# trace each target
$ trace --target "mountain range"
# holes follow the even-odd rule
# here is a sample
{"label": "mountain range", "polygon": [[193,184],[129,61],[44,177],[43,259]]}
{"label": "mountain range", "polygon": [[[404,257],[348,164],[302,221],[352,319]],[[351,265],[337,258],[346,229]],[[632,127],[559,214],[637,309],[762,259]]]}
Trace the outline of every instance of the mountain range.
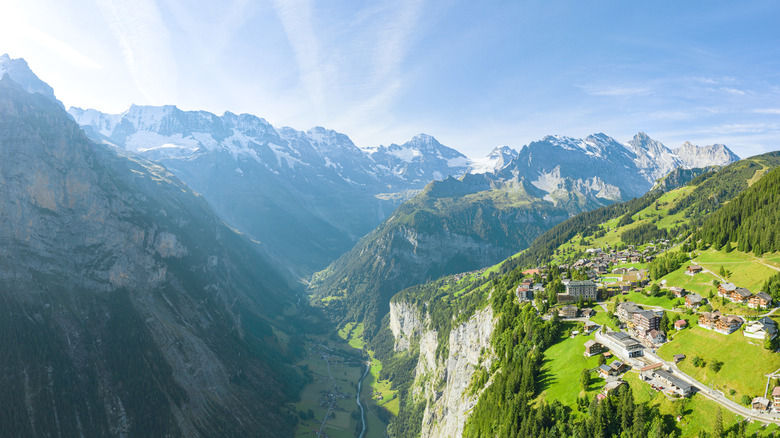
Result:
{"label": "mountain range", "polygon": [[[311,373],[290,363],[304,355],[302,334],[312,329],[302,289],[290,280],[308,282],[307,294],[336,321],[364,322],[366,342],[381,334],[392,297],[404,288],[448,275],[490,266],[528,247],[542,234],[550,243],[601,223],[603,216],[631,218],[655,184],[660,192],[697,179],[707,179],[688,198],[699,219],[747,187],[768,165],[750,162],[713,177],[715,169],[739,159],[725,145],[697,146],[687,143],[674,150],[640,132],[625,144],[600,132],[582,139],[550,135],[516,150],[505,145],[474,161],[423,133],[400,145],[358,148],[346,135],[317,126],[307,131],[276,127],[253,115],[180,110],[174,106],[133,106],[120,115],[63,106],[24,61],[0,56],[0,189],[0,298],[4,302],[0,323],[5,359],[0,423],[21,435],[148,436],[246,435],[289,436],[300,414],[288,408]],[[525,252],[502,265],[507,269],[537,263],[559,248],[553,244]],[[455,313],[433,315],[452,326]],[[473,310],[487,299],[481,296],[468,305]],[[493,324],[486,313],[480,327]]]}

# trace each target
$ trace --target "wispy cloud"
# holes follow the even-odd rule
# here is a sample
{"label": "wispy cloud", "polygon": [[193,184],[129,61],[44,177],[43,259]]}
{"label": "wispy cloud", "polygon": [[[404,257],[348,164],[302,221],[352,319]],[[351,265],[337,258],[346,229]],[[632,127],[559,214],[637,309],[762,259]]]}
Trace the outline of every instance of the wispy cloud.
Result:
{"label": "wispy cloud", "polygon": [[646,95],[651,93],[653,89],[648,87],[634,86],[604,85],[590,85],[586,86],[578,86],[587,94],[597,96],[602,96],[625,97]]}
{"label": "wispy cloud", "polygon": [[780,108],[762,108],[760,109],[756,109],[751,112],[758,114],[759,114],[780,115]]}
{"label": "wispy cloud", "polygon": [[98,0],[98,4],[105,20],[120,45],[125,62],[137,88],[150,103],[164,103],[176,101],[177,67],[171,47],[170,33],[165,25],[155,0],[139,0],[132,2],[117,0]]}
{"label": "wispy cloud", "polygon": [[295,56],[299,71],[300,79],[310,98],[317,115],[324,113],[325,100],[323,75],[320,66],[319,51],[320,45],[311,22],[312,10],[312,0],[273,0],[274,7],[279,17]]}
{"label": "wispy cloud", "polygon": [[735,88],[727,87],[721,87],[717,89],[728,94],[742,96],[746,94],[747,94],[747,92],[743,90]]}

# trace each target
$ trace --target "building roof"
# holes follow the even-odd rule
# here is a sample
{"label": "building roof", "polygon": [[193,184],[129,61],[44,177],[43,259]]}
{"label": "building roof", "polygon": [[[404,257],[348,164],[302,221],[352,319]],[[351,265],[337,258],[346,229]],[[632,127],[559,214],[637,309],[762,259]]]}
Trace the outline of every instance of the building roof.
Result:
{"label": "building roof", "polygon": [[654,329],[650,331],[649,334],[651,338],[656,338],[657,336],[663,334],[657,330]]}
{"label": "building roof", "polygon": [[772,396],[775,397],[780,397],[780,386],[775,386],[772,391]]}
{"label": "building roof", "polygon": [[769,400],[763,397],[756,397],[753,399],[751,404],[759,404],[763,405],[768,406],[770,402]]}
{"label": "building roof", "polygon": [[752,293],[746,288],[741,287],[737,287],[734,292],[741,296],[742,298],[746,298],[752,296]]}
{"label": "building roof", "polygon": [[583,344],[587,348],[589,348],[595,345],[600,345],[597,341],[593,340],[590,340]]}
{"label": "building roof", "polygon": [[603,364],[599,366],[599,370],[600,370],[606,373],[610,373],[612,372],[612,368],[604,364]]}
{"label": "building roof", "polygon": [[626,383],[625,381],[621,380],[615,380],[605,384],[604,388],[603,386],[604,391],[608,392],[613,390],[621,386]]}
{"label": "building roof", "polygon": [[590,280],[584,280],[580,281],[573,281],[569,282],[567,286],[591,286],[595,287],[596,283]]}
{"label": "building roof", "polygon": [[692,390],[693,386],[686,382],[680,379],[668,372],[664,370],[659,369],[654,371],[655,374],[664,379],[674,386],[681,389],[686,390]]}
{"label": "building roof", "polygon": [[672,357],[676,360],[681,360],[686,358],[686,355],[684,354],[677,354]]}
{"label": "building roof", "polygon": [[736,286],[732,283],[721,283],[719,287],[728,292],[734,291],[736,288]]}
{"label": "building roof", "polygon": [[578,310],[576,306],[571,305],[567,305],[561,308],[562,311],[568,311],[573,310],[577,311]]}
{"label": "building roof", "polygon": [[701,295],[694,293],[692,294],[687,295],[686,299],[689,300],[690,300],[691,303],[698,303],[702,301],[703,299],[703,297]]}
{"label": "building roof", "polygon": [[772,299],[772,297],[768,294],[764,292],[759,292],[754,295],[757,297],[763,299],[767,301],[771,301]]}
{"label": "building roof", "polygon": [[676,325],[674,326],[678,326],[682,327],[687,326],[687,321],[683,319],[681,319],[673,323]]}

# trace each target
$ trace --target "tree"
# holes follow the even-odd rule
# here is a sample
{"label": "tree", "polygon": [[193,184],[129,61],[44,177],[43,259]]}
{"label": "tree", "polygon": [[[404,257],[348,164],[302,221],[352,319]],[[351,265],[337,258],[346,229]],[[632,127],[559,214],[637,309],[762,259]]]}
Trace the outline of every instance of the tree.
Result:
{"label": "tree", "polygon": [[581,373],[580,383],[583,391],[587,391],[589,386],[590,380],[590,373],[588,369],[583,369]]}
{"label": "tree", "polygon": [[660,329],[666,333],[667,331],[668,333],[668,329],[670,322],[670,320],[667,314],[668,313],[664,311],[660,322]]}
{"label": "tree", "polygon": [[714,360],[709,364],[709,368],[715,372],[718,373],[724,364],[722,361]]}
{"label": "tree", "polygon": [[599,354],[598,363],[599,367],[600,365],[604,365],[606,363],[606,359],[604,355],[603,354]]}
{"label": "tree", "polygon": [[724,266],[722,264],[719,269],[718,273],[720,276],[725,278],[726,276],[726,271]]}
{"label": "tree", "polygon": [[723,438],[724,429],[723,422],[722,413],[719,407],[716,412],[715,423],[713,427],[713,438]]}

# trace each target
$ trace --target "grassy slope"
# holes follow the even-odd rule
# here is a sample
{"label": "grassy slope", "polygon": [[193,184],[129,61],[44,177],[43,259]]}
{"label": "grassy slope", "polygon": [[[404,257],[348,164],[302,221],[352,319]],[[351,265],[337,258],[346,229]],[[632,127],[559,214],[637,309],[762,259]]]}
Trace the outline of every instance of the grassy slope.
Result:
{"label": "grassy slope", "polygon": [[[735,400],[739,402],[742,395],[754,397],[759,395],[763,396],[767,380],[765,374],[771,373],[780,368],[780,356],[763,348],[762,341],[744,337],[740,331],[726,335],[694,326],[678,333],[673,341],[661,347],[658,351],[659,355],[666,360],[672,360],[673,355],[681,353],[688,357],[679,364],[680,369],[702,382],[714,386],[728,394],[730,389],[736,390]],[[709,363],[716,360],[724,362],[722,369],[716,373],[708,367],[699,368],[694,367],[690,359],[697,355]]]}
{"label": "grassy slope", "polygon": [[[585,342],[594,339],[594,334],[588,336],[580,335],[573,337],[565,337],[545,351],[545,358],[540,377],[540,397],[549,400],[556,400],[576,410],[576,399],[584,394],[591,398],[600,391],[606,382],[596,373],[591,373],[591,381],[587,393],[583,392],[580,383],[580,375],[583,369],[590,369],[598,367],[598,356],[587,358],[583,355]],[[581,329],[582,324],[566,323],[567,331],[572,328]]]}

